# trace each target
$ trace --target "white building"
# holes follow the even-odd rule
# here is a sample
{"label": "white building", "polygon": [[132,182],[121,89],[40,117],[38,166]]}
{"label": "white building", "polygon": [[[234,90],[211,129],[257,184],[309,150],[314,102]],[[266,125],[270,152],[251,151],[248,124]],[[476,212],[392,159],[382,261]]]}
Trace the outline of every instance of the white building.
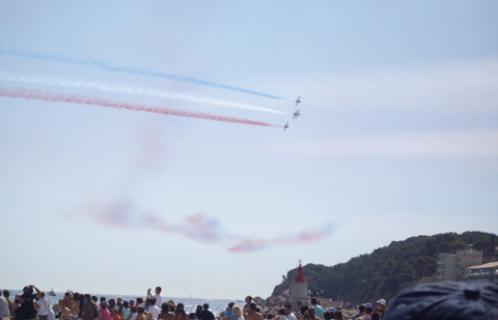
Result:
{"label": "white building", "polygon": [[451,281],[460,280],[464,278],[464,269],[469,266],[474,265],[482,264],[483,260],[483,253],[470,247],[463,250],[458,250],[455,254],[447,253],[441,253],[438,260],[437,265],[437,270],[438,280],[445,281]]}

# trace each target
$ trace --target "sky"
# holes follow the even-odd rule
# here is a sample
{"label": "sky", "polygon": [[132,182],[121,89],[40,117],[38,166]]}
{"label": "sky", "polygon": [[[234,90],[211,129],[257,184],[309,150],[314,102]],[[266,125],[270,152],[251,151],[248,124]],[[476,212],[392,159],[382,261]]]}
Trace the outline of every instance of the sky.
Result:
{"label": "sky", "polygon": [[[168,1],[133,2],[129,1],[40,1],[34,2],[0,1],[0,205],[2,260],[0,267],[0,287],[17,289],[31,282],[45,289],[125,294],[144,294],[147,288],[161,285],[166,296],[240,299],[249,294],[267,297],[285,273],[299,262],[332,265],[411,236],[472,230],[498,233],[498,3],[494,1],[392,1]],[[291,120],[297,96],[301,96],[301,117]],[[248,120],[265,125],[240,123]],[[288,120],[290,129],[281,130]]]}

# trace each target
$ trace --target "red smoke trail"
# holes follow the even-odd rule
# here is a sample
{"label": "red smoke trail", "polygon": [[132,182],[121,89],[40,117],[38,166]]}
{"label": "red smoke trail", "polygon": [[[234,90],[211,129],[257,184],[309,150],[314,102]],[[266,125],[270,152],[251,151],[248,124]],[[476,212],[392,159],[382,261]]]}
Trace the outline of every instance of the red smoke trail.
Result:
{"label": "red smoke trail", "polygon": [[165,234],[177,234],[207,244],[215,244],[225,247],[228,252],[235,253],[242,253],[260,250],[270,247],[278,245],[306,244],[318,241],[324,238],[332,232],[334,226],[327,224],[317,229],[307,229],[293,234],[283,235],[272,238],[264,238],[231,233],[225,231],[220,222],[213,218],[202,214],[198,214],[187,217],[183,223],[172,223],[166,220],[160,215],[149,212],[144,212],[129,203],[119,203],[103,204],[94,204],[91,206],[86,206],[84,214],[93,219],[95,223],[107,228],[113,228],[131,230],[143,230],[158,231]]}
{"label": "red smoke trail", "polygon": [[112,101],[95,98],[89,98],[74,96],[56,94],[43,92],[31,91],[23,89],[15,89],[11,90],[7,89],[0,89],[0,96],[32,100],[38,100],[48,102],[57,102],[98,106],[111,108],[154,113],[165,115],[199,119],[206,120],[232,123],[268,127],[282,127],[264,122],[254,120],[232,117],[204,113],[183,111],[151,106],[146,106],[134,104],[114,102]]}

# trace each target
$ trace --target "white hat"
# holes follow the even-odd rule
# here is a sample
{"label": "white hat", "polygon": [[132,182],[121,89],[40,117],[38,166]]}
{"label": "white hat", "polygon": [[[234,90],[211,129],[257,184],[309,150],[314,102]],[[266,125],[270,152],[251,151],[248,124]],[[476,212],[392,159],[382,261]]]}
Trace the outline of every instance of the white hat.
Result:
{"label": "white hat", "polygon": [[375,302],[378,304],[380,304],[386,306],[386,300],[384,299],[380,299]]}

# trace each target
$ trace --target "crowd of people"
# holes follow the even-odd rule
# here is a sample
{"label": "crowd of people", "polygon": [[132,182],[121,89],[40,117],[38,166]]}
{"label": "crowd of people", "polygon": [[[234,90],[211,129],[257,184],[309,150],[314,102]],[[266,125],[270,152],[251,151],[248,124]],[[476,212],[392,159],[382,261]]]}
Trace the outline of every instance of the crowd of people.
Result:
{"label": "crowd of people", "polygon": [[2,290],[0,298],[0,319],[4,320],[15,319],[28,319],[51,320],[55,320],[55,314],[49,303],[45,293],[41,291],[35,286],[31,285],[31,286],[24,287],[22,294],[15,296],[12,301],[9,290]]}
{"label": "crowd of people", "polygon": [[[93,295],[67,291],[57,304],[50,304],[45,292],[40,290],[35,286],[31,285],[23,288],[23,292],[12,299],[8,290],[3,290],[0,300],[0,320],[137,320],[322,320],[343,319],[342,312],[331,307],[324,310],[316,298],[311,299],[311,305],[301,307],[295,314],[291,305],[287,304],[279,309],[262,311],[262,306],[258,305],[251,296],[246,297],[245,304],[239,306],[234,302],[230,302],[224,311],[216,314],[211,311],[208,304],[198,305],[195,311],[187,313],[183,304],[171,300],[163,301],[162,288],[157,286],[153,294],[150,288],[145,297],[138,297],[134,299],[126,300],[119,297],[115,298],[98,297]],[[381,319],[376,317],[380,309],[374,310],[367,306],[360,306],[360,313],[353,319],[362,320]]]}
{"label": "crowd of people", "polygon": [[[301,320],[341,320],[345,319],[358,320],[376,320],[383,319],[387,304],[385,299],[378,299],[375,304],[370,303],[360,304],[358,307],[358,311],[352,316],[350,310],[346,310],[349,312],[343,312],[343,308],[330,306],[325,308],[321,306],[320,302],[315,298],[311,298],[311,305],[301,307],[298,319]],[[278,319],[281,320],[296,320],[294,315],[292,313],[291,316],[287,315],[287,319]],[[293,312],[290,305],[286,307],[287,312]],[[279,313],[284,312],[281,309]]]}
{"label": "crowd of people", "polygon": [[163,301],[161,287],[156,287],[154,293],[149,289],[145,297],[126,300],[119,297],[113,298],[100,297],[68,291],[58,303],[50,304],[46,294],[33,285],[24,287],[22,293],[12,299],[9,290],[0,291],[0,320],[166,320],[336,320],[350,319],[355,320],[414,320],[470,320],[474,319],[485,320],[498,320],[498,285],[489,282],[473,283],[444,282],[433,284],[421,284],[403,291],[390,304],[388,309],[386,300],[380,299],[374,304],[367,303],[359,305],[356,314],[344,314],[340,308],[322,307],[318,299],[312,297],[310,306],[302,306],[296,313],[290,304],[286,304],[281,307],[273,308],[259,304],[250,296],[246,297],[244,305],[238,305],[231,301],[223,312],[216,314],[210,310],[209,304],[198,305],[195,311],[187,313],[183,304],[171,300]]}
{"label": "crowd of people", "polygon": [[149,288],[146,297],[139,297],[135,299],[125,300],[119,297],[109,299],[105,297],[68,291],[56,304],[51,305],[45,293],[32,284],[23,288],[23,292],[12,299],[8,290],[3,290],[0,299],[0,320],[7,320],[132,320],[214,320],[214,316],[209,318],[209,305],[199,306],[196,313],[187,314],[182,303],[176,304],[172,301],[163,302],[161,294],[161,287],[156,287],[154,295]]}

